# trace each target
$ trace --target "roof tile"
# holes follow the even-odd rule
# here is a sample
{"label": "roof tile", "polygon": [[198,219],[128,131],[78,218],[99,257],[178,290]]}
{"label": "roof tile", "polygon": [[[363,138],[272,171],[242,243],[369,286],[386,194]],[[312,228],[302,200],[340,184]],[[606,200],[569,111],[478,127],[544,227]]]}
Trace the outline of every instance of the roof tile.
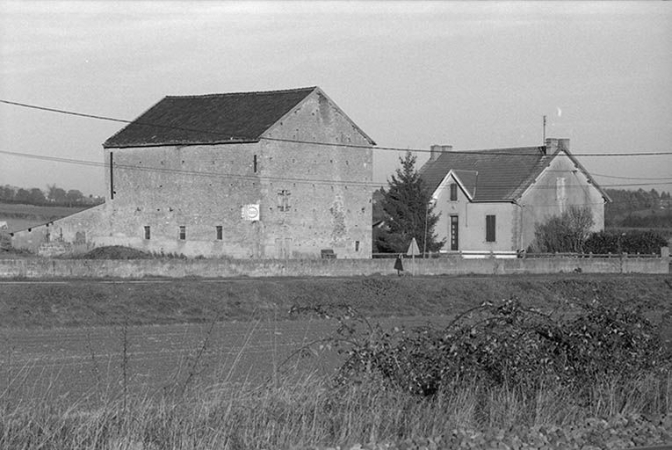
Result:
{"label": "roof tile", "polygon": [[[473,196],[473,202],[484,202],[511,201],[521,195],[548,164],[554,155],[545,155],[545,147],[523,147],[517,148],[471,151],[473,152],[444,151],[433,161],[428,161],[420,170],[420,174],[431,192],[435,191],[448,173],[453,170],[456,176],[462,181]],[[464,176],[468,170],[472,175]],[[477,172],[477,176],[473,176],[473,172]]]}
{"label": "roof tile", "polygon": [[317,88],[309,87],[290,90],[203,95],[197,96],[167,96],[105,142],[103,146],[107,148],[171,145],[211,144],[233,142],[256,142],[266,131]]}

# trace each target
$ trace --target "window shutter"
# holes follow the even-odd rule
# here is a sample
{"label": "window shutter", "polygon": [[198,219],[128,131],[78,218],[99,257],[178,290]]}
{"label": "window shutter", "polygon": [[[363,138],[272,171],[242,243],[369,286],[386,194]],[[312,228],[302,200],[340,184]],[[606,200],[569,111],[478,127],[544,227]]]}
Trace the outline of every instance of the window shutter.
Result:
{"label": "window shutter", "polygon": [[486,215],[486,242],[496,242],[496,215]]}

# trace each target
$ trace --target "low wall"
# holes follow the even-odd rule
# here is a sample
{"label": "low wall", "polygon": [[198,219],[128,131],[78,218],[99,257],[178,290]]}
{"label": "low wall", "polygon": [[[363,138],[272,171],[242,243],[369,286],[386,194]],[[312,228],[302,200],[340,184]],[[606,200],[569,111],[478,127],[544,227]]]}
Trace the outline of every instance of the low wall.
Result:
{"label": "low wall", "polygon": [[[132,260],[81,260],[30,258],[11,260],[0,260],[0,278],[90,278],[109,277],[120,278],[173,277],[177,278],[195,276],[208,278],[249,276],[254,277],[296,276],[340,276],[397,275],[393,259],[377,259],[365,260],[343,259],[303,260],[215,260],[211,259],[197,260],[169,259]],[[489,274],[499,275],[518,274],[543,274],[569,272],[596,273],[632,273],[669,274],[670,256],[659,258],[578,258],[556,257],[533,259],[500,259],[496,258],[476,259],[464,259],[457,256],[445,258],[404,260],[405,275],[444,275]]]}

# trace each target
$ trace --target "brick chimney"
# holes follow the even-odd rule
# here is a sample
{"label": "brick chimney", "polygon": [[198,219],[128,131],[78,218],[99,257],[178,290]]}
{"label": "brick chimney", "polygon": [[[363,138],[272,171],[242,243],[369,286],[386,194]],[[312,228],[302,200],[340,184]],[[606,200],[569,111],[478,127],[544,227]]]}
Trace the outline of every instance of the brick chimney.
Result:
{"label": "brick chimney", "polygon": [[557,138],[547,138],[545,142],[545,154],[549,155],[555,154],[559,150],[564,150],[569,151],[570,147],[570,139],[566,138],[559,139]]}
{"label": "brick chimney", "polygon": [[431,162],[436,160],[442,153],[451,151],[452,149],[452,145],[432,145],[430,148],[430,157],[429,161]]}

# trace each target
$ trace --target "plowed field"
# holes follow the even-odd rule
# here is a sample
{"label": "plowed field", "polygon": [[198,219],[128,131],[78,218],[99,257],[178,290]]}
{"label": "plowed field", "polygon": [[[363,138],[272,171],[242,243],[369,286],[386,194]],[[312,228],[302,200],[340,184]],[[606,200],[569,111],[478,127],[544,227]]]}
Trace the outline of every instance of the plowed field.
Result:
{"label": "plowed field", "polygon": [[329,336],[336,327],[336,321],[307,317],[293,318],[289,312],[292,306],[347,304],[384,327],[421,325],[429,321],[439,324],[446,323],[455,314],[481,303],[515,296],[528,305],[550,310],[593,300],[637,304],[652,321],[662,325],[661,331],[667,339],[672,338],[672,276],[660,276],[567,274],[548,276],[484,277],[379,277],[300,279],[174,280],[145,280],[133,282],[102,280],[72,280],[61,282],[0,282],[0,391],[15,399],[48,395],[79,397],[84,393],[113,394],[122,389],[158,391],[179,388],[195,380],[210,383],[250,381],[256,383],[297,370],[332,371],[340,358],[334,351],[322,351],[318,357],[301,357],[299,350],[308,343]]}

